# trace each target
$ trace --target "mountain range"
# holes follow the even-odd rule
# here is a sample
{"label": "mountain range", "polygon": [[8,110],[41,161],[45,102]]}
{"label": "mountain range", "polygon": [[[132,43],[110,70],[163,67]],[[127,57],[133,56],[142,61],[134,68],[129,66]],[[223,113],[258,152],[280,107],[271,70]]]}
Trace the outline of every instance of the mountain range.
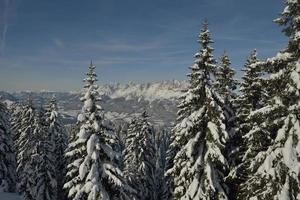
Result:
{"label": "mountain range", "polygon": [[[177,106],[178,100],[187,86],[187,82],[183,81],[171,80],[173,81],[165,81],[146,83],[133,83],[123,84],[117,83],[111,84],[99,85],[99,90],[102,100],[101,105],[105,110],[107,118],[113,121],[123,121],[121,120],[129,121],[136,115],[146,110],[150,116],[150,120],[155,126],[171,127],[176,119]],[[44,105],[55,95],[65,124],[71,124],[76,122],[76,116],[80,111],[82,104],[80,101],[81,92],[65,92],[43,91],[30,91],[10,92],[0,91],[0,100],[10,104],[14,102],[24,103],[30,96],[37,107]]]}

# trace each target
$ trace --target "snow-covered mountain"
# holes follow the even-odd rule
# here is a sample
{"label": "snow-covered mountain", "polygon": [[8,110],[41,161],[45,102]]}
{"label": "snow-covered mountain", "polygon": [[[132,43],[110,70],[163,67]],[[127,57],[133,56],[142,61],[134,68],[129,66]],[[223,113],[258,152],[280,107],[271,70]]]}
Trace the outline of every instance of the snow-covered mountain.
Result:
{"label": "snow-covered mountain", "polygon": [[[99,91],[103,99],[102,106],[107,112],[106,116],[112,120],[125,120],[129,121],[136,113],[140,113],[146,109],[151,117],[152,122],[156,125],[163,126],[172,126],[172,124],[175,120],[177,108],[177,103],[178,97],[182,94],[182,90],[187,87],[187,83],[182,81],[172,80],[174,81],[165,81],[139,84],[137,83],[121,84],[117,83],[113,84],[99,85]],[[75,122],[77,114],[79,113],[82,105],[80,101],[80,92],[53,92],[45,91],[35,92],[23,91],[21,92],[16,92],[12,93],[4,92],[0,92],[0,99],[10,104],[12,102],[24,102],[30,96],[38,106],[44,104],[54,95],[55,95],[57,99],[66,124]]]}
{"label": "snow-covered mountain", "polygon": [[149,102],[151,102],[157,100],[165,100],[177,98],[183,92],[181,91],[186,85],[186,83],[175,80],[171,81],[166,81],[150,83],[142,84],[131,83],[127,84],[120,84],[120,83],[105,85],[99,87],[101,94],[111,97],[113,99],[121,98],[125,98],[127,100],[136,99],[145,100]]}

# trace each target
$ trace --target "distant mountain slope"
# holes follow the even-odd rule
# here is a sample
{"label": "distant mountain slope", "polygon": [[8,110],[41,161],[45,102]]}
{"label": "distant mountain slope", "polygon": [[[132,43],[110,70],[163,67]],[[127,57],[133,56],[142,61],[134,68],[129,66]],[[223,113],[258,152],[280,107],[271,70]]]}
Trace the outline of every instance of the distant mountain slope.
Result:
{"label": "distant mountain slope", "polygon": [[[175,81],[165,81],[140,84],[135,83],[123,84],[108,84],[99,86],[99,91],[103,98],[102,106],[107,112],[106,116],[112,120],[129,120],[137,113],[147,110],[151,117],[153,123],[160,126],[172,126],[172,123],[175,121],[177,109],[177,103],[178,97],[182,94],[182,90],[187,87],[187,82]],[[45,91],[37,92],[30,92],[26,91],[24,92],[10,93],[4,92],[0,92],[0,100],[5,101],[25,102],[29,95],[33,98],[34,102],[38,105],[45,104],[54,95],[56,96],[61,110],[64,115],[65,124],[73,123],[76,121],[76,117],[81,108],[82,105],[80,101],[80,92],[49,92]]]}
{"label": "distant mountain slope", "polygon": [[142,99],[149,102],[157,100],[172,99],[177,98],[180,94],[181,96],[181,90],[186,84],[185,82],[181,82],[176,80],[172,81],[166,81],[150,83],[142,84],[131,83],[127,84],[113,84],[101,86],[100,87],[99,89],[102,94],[110,97],[113,99],[120,98],[124,98],[127,100],[138,98]]}

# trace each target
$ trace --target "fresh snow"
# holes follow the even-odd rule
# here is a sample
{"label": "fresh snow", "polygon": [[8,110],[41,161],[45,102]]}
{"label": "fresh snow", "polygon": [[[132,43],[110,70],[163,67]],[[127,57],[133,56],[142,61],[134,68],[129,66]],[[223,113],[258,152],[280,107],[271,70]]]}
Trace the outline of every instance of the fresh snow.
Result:
{"label": "fresh snow", "polygon": [[106,95],[112,98],[113,99],[120,98],[124,98],[127,100],[133,99],[137,97],[138,97],[150,102],[157,100],[166,99],[173,99],[178,97],[183,94],[182,93],[182,89],[187,87],[187,83],[186,82],[182,82],[175,80],[171,81],[166,81],[150,83],[145,83],[141,84],[135,83],[123,84],[119,84],[119,83],[100,86],[99,87],[99,91],[101,95]]}

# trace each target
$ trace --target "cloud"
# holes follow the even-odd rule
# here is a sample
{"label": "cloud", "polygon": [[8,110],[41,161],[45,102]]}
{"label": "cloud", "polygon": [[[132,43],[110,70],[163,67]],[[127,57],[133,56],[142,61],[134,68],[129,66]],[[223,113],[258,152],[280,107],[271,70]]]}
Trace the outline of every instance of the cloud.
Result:
{"label": "cloud", "polygon": [[8,31],[9,23],[10,18],[12,17],[16,9],[15,2],[15,0],[1,0],[0,3],[0,56],[3,56],[5,51],[6,41]]}
{"label": "cloud", "polygon": [[65,47],[64,43],[61,39],[57,38],[54,38],[52,39],[55,46],[59,48],[64,48]]}
{"label": "cloud", "polygon": [[120,41],[112,40],[111,41],[107,41],[102,43],[97,42],[97,43],[82,44],[81,47],[81,48],[85,49],[94,50],[101,52],[137,52],[144,51],[148,50],[159,49],[161,46],[159,41],[153,41],[141,43],[132,42],[124,41],[118,40]]}
{"label": "cloud", "polygon": [[235,35],[228,36],[224,35],[221,35],[216,37],[213,39],[221,40],[236,41],[245,42],[243,41],[250,42],[262,43],[269,44],[277,44],[278,42],[278,41],[263,39],[258,39],[243,37],[241,35],[237,35],[233,36]]}

